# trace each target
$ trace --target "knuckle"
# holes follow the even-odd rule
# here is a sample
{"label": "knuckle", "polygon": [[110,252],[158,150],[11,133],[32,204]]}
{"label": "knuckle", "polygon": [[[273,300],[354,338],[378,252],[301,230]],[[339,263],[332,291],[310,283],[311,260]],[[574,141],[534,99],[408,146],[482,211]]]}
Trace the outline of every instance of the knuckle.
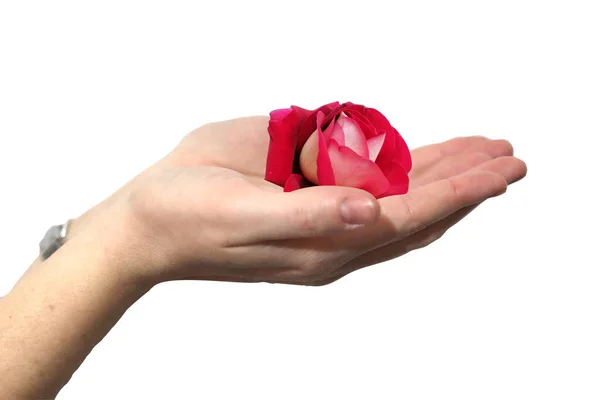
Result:
{"label": "knuckle", "polygon": [[293,224],[300,229],[304,231],[315,231],[314,221],[312,217],[306,209],[305,207],[295,207],[290,216]]}
{"label": "knuckle", "polygon": [[320,233],[326,234],[340,230],[345,226],[341,220],[341,218],[337,221],[333,220],[328,211],[330,207],[323,207],[319,209],[315,209],[314,207],[309,207],[297,206],[290,214],[291,225],[302,232],[306,232],[308,235],[312,235]]}
{"label": "knuckle", "polygon": [[492,159],[492,156],[484,152],[476,152],[471,156],[473,162],[477,162],[479,163],[487,161]]}
{"label": "knuckle", "polygon": [[447,179],[447,184],[449,188],[449,191],[453,199],[454,198],[459,198],[461,193],[459,186],[456,181],[455,179]]}
{"label": "knuckle", "polygon": [[512,144],[508,141],[503,139],[498,142],[501,144],[503,150],[503,154],[510,156],[512,156],[514,153],[514,148]]}
{"label": "knuckle", "polygon": [[403,201],[402,204],[404,208],[404,223],[401,224],[400,228],[397,233],[403,232],[407,230],[411,231],[420,225],[414,209],[414,198],[409,192],[402,197]]}
{"label": "knuckle", "polygon": [[316,252],[312,251],[308,251],[300,257],[302,260],[299,264],[295,270],[295,275],[303,280],[312,282],[320,279],[323,275],[327,273],[327,269],[325,267],[326,263],[322,256],[321,256]]}

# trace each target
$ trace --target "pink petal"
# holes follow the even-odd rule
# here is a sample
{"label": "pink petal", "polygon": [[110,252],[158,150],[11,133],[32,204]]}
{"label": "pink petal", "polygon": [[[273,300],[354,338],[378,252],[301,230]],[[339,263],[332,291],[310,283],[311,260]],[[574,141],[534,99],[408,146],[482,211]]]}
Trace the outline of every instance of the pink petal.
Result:
{"label": "pink petal", "polygon": [[335,140],[331,140],[328,147],[328,151],[331,164],[335,178],[336,185],[353,187],[365,190],[376,196],[380,195],[388,191],[390,187],[389,182],[379,167],[373,162],[359,155],[349,148],[344,146],[338,146]]}
{"label": "pink petal", "polygon": [[366,139],[372,138],[378,134],[375,128],[368,120],[364,115],[358,113],[353,110],[346,110],[345,112],[348,116],[350,118],[358,124]]}
{"label": "pink petal", "polygon": [[297,174],[292,174],[288,179],[285,184],[284,188],[284,192],[289,192],[310,186],[312,184],[301,175]]}
{"label": "pink petal", "polygon": [[375,161],[380,152],[384,142],[386,133],[384,133],[377,136],[371,138],[367,140],[368,149],[369,153],[369,158],[371,161]]}
{"label": "pink petal", "polygon": [[343,130],[345,140],[343,145],[351,149],[356,153],[361,156],[367,158],[369,157],[369,151],[365,137],[359,126],[356,122],[342,114],[339,118],[337,122]]}
{"label": "pink petal", "polygon": [[330,124],[324,133],[321,128],[324,117],[323,112],[318,112],[316,117],[317,125],[318,143],[317,168],[317,176],[319,185],[336,185],[336,181],[328,151],[326,133],[329,137],[333,129],[333,124]]}
{"label": "pink petal", "polygon": [[394,195],[399,195],[407,193],[409,188],[409,178],[408,174],[401,164],[396,161],[385,164],[379,166],[386,177],[390,183],[390,188],[380,197],[384,197]]}
{"label": "pink petal", "polygon": [[290,114],[293,110],[290,108],[284,108],[286,109],[281,109],[275,110],[270,112],[270,119],[278,120],[282,120],[283,119]]}
{"label": "pink petal", "polygon": [[350,102],[346,102],[341,105],[341,111],[358,124],[364,134],[366,139],[376,136],[378,132],[365,115],[366,106],[354,104]]}
{"label": "pink petal", "polygon": [[341,125],[336,121],[336,122],[332,123],[334,126],[331,137],[331,139],[334,139],[340,145],[345,145],[345,142],[344,131]]}
{"label": "pink petal", "polygon": [[[330,139],[332,135],[335,128],[335,124],[331,123],[323,130],[323,132],[324,138],[328,140]],[[325,123],[325,119],[322,120],[321,128]]]}

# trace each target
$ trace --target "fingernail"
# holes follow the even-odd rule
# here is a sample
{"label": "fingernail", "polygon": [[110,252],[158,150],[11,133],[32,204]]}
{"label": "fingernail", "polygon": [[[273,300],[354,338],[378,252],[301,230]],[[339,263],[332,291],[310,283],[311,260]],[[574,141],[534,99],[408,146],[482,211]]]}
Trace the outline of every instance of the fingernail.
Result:
{"label": "fingernail", "polygon": [[375,205],[371,199],[347,199],[342,202],[340,208],[341,218],[346,224],[357,225],[362,225],[373,222],[376,218],[377,214]]}

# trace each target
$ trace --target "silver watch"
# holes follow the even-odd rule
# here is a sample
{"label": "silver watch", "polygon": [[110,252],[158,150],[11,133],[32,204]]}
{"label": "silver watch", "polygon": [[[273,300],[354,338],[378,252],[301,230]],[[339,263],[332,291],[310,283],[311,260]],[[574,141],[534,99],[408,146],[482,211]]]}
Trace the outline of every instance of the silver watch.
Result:
{"label": "silver watch", "polygon": [[71,220],[68,220],[65,224],[52,226],[53,227],[49,228],[44,237],[39,243],[40,253],[41,260],[45,260],[49,257],[55,252],[65,243],[67,236],[69,227]]}

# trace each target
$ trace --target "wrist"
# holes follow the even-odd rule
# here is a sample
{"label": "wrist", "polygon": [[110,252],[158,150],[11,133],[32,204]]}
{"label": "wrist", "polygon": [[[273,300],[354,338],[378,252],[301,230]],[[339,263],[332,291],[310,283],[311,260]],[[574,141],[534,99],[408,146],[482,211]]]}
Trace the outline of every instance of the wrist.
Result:
{"label": "wrist", "polygon": [[[74,229],[63,246],[43,262],[37,262],[21,279],[2,301],[3,312],[12,320],[0,319],[0,346],[3,350],[3,360],[0,364],[0,375],[4,384],[0,391],[5,391],[12,398],[53,398],[93,348],[108,332],[125,312],[152,287],[132,266],[131,259],[117,234],[124,231],[126,224],[116,214],[98,213],[99,209],[91,209],[83,218],[74,220]],[[24,343],[23,337],[29,338]]]}
{"label": "wrist", "polygon": [[67,237],[67,242],[71,248],[83,249],[97,256],[97,262],[110,274],[114,275],[128,285],[137,285],[150,288],[159,282],[153,277],[149,256],[152,252],[148,248],[149,240],[142,223],[137,220],[127,201],[121,199],[121,193],[117,192],[113,197],[107,199],[86,212],[79,217],[71,221]]}

